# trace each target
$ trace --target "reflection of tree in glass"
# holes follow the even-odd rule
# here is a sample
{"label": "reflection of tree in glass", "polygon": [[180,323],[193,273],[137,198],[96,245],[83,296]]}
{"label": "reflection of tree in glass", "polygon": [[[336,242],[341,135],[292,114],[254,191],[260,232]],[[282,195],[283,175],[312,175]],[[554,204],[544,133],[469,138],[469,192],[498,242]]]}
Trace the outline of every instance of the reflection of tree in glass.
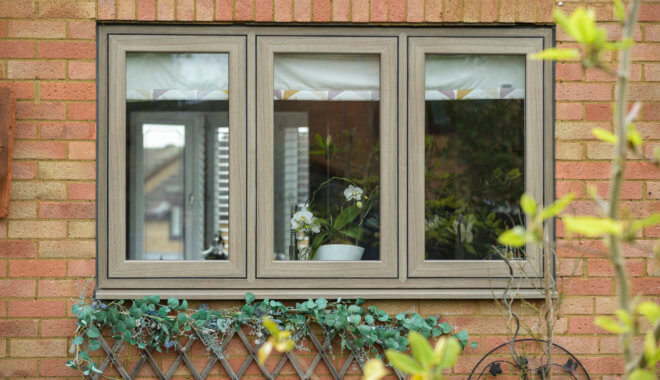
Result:
{"label": "reflection of tree in glass", "polygon": [[524,189],[524,100],[460,100],[456,101],[426,101],[425,178],[426,259],[496,259],[497,255],[493,248],[500,233],[514,225],[523,223],[518,201]]}

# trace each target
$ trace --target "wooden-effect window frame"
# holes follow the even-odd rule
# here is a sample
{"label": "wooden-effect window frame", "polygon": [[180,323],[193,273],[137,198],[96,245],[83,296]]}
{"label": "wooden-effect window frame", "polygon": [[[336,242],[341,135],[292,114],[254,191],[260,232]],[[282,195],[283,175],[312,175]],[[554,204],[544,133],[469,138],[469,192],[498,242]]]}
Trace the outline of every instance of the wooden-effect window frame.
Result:
{"label": "wooden-effect window frame", "polygon": [[[311,297],[425,298],[490,298],[503,291],[507,283],[502,262],[472,261],[438,263],[423,260],[423,204],[420,211],[419,199],[423,199],[423,182],[418,182],[424,163],[419,161],[420,116],[420,98],[423,107],[423,63],[419,72],[419,54],[440,52],[462,54],[523,54],[553,46],[553,31],[550,27],[461,28],[415,27],[175,26],[98,25],[97,218],[97,298],[130,298],[153,294],[193,299],[239,299],[248,291],[260,297],[297,299]],[[380,53],[381,71],[381,149],[388,153],[381,156],[381,186],[389,186],[380,199],[387,217],[382,219],[381,260],[370,266],[352,262],[337,263],[277,262],[273,261],[272,133],[273,107],[272,56],[276,52],[317,53]],[[193,52],[224,52],[230,54],[230,219],[230,259],[226,262],[129,262],[126,258],[126,204],[124,59],[126,51]],[[526,142],[526,177],[535,170],[525,188],[547,204],[554,199],[553,68],[551,63],[526,61],[525,135],[534,137]],[[543,268],[542,254],[553,254],[548,246],[530,250],[529,271],[514,282],[513,287],[521,297],[538,297],[536,288],[545,275],[554,275],[553,268]],[[554,237],[554,223],[547,223],[545,236]]]}

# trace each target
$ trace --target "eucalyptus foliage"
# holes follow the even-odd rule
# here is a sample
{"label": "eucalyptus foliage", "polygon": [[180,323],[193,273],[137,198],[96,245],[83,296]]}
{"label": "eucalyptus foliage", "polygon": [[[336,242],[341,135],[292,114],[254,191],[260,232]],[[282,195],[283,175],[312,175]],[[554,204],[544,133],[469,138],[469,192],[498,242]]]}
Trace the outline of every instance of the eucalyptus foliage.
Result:
{"label": "eucalyptus foliage", "polygon": [[[246,293],[245,304],[239,308],[211,310],[203,305],[196,309],[190,309],[187,301],[171,298],[163,302],[157,294],[136,300],[116,300],[109,302],[81,297],[72,305],[72,312],[77,316],[77,325],[71,351],[76,356],[67,362],[67,366],[81,370],[84,375],[101,372],[92,357],[102,347],[99,338],[106,328],[113,338],[140,349],[152,348],[159,352],[166,351],[176,346],[181,338],[198,336],[204,345],[216,355],[222,357],[223,353],[220,343],[224,334],[246,327],[256,338],[257,344],[277,344],[277,341],[269,340],[270,331],[286,331],[286,339],[281,338],[282,343],[290,339],[298,349],[305,349],[304,340],[311,328],[322,333],[326,339],[339,339],[341,350],[348,350],[361,360],[381,356],[380,352],[387,350],[405,351],[408,347],[408,334],[413,331],[427,338],[451,334],[453,328],[446,322],[440,322],[436,316],[423,317],[417,313],[406,311],[393,316],[375,306],[366,306],[364,299],[329,301],[323,298],[311,299],[288,306],[276,300],[256,300],[254,294]],[[463,345],[467,345],[468,333],[464,330],[453,335]]]}

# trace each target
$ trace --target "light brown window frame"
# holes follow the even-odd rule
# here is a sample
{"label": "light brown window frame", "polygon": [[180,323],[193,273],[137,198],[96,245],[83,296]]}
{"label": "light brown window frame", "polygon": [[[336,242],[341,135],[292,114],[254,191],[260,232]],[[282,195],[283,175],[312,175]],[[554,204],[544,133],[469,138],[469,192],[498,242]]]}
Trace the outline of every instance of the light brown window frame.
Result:
{"label": "light brown window frame", "polygon": [[[239,299],[249,290],[259,297],[296,298],[321,297],[418,298],[491,298],[507,287],[507,278],[473,270],[486,261],[473,261],[463,268],[463,276],[455,271],[431,277],[412,277],[409,269],[415,256],[410,227],[416,222],[413,213],[415,195],[410,190],[415,163],[409,153],[414,153],[409,115],[414,108],[407,100],[413,98],[408,77],[412,39],[424,37],[442,39],[451,38],[514,41],[518,39],[535,39],[542,48],[553,46],[553,30],[548,27],[466,28],[414,27],[370,27],[228,26],[98,25],[97,144],[97,298],[133,298],[151,294],[193,299]],[[345,272],[328,277],[306,278],[290,271],[304,270],[310,263],[272,263],[273,249],[265,244],[264,231],[272,230],[273,215],[264,215],[263,205],[272,199],[272,192],[264,195],[263,176],[273,175],[259,158],[266,157],[261,145],[266,142],[264,112],[272,112],[272,79],[269,91],[256,85],[265,79],[257,58],[260,53],[258,41],[276,41],[297,36],[295,52],[303,52],[298,41],[305,39],[342,40],[348,46],[362,39],[395,40],[396,79],[392,87],[397,96],[392,107],[395,111],[394,142],[388,146],[393,152],[387,159],[394,176],[390,207],[394,231],[386,245],[381,240],[381,257],[387,251],[393,257],[385,273],[376,273],[372,278],[347,276]],[[233,161],[230,172],[239,175],[230,188],[231,199],[230,214],[243,213],[235,223],[230,222],[231,248],[230,258],[238,260],[237,271],[231,273],[207,270],[208,262],[199,270],[163,270],[153,267],[154,262],[142,262],[139,268],[125,270],[125,224],[112,228],[120,219],[117,210],[125,205],[126,192],[116,181],[118,163],[125,158],[124,141],[118,138],[116,131],[125,127],[116,107],[124,104],[108,95],[115,94],[124,68],[112,63],[111,46],[117,39],[133,40],[137,49],[146,40],[158,41],[153,51],[186,51],[208,37],[216,41],[213,51],[218,52],[223,43],[237,38],[243,44],[230,60],[230,68],[241,67],[232,84],[245,83],[239,88],[230,87],[230,123],[239,131],[230,130],[231,141],[239,144],[230,154]],[[554,199],[553,65],[543,61],[541,73],[534,79],[542,85],[542,118],[536,128],[542,135],[542,173],[539,177],[540,194],[546,205]],[[534,287],[540,285],[542,276],[554,274],[539,263],[539,277],[518,278],[512,286],[522,297],[539,297]],[[546,236],[554,237],[554,223],[547,223]],[[346,269],[356,264],[348,261]],[[166,47],[165,41],[176,47]],[[547,246],[543,253],[551,252]]]}

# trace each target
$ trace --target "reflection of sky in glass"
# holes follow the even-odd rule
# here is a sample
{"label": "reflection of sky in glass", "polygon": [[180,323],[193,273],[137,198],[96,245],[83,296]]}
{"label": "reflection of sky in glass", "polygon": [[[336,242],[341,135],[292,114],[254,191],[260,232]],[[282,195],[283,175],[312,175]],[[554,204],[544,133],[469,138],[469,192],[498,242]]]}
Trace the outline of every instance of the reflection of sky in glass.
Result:
{"label": "reflection of sky in glass", "polygon": [[146,124],[143,124],[143,146],[146,148],[162,148],[168,146],[172,146],[183,147],[185,143],[185,126],[181,125]]}

